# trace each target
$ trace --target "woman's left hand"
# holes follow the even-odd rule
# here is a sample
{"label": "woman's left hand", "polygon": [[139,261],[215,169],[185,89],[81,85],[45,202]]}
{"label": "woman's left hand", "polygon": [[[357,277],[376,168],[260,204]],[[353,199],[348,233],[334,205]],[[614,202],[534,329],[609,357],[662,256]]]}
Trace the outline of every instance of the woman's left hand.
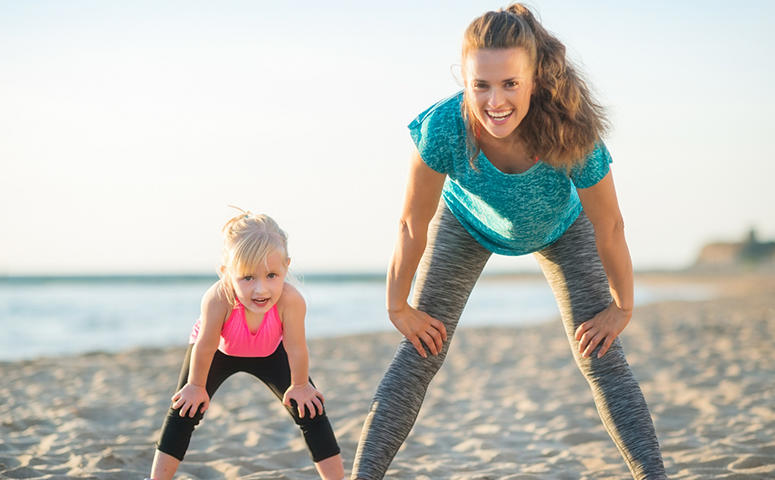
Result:
{"label": "woman's left hand", "polygon": [[292,407],[291,400],[296,401],[298,413],[302,419],[305,415],[305,405],[310,413],[310,418],[314,418],[318,414],[323,414],[323,395],[309,382],[303,385],[291,385],[284,394],[283,399],[283,404],[289,407]]}
{"label": "woman's left hand", "polygon": [[582,357],[589,357],[598,345],[603,342],[596,358],[600,358],[606,353],[617,336],[622,332],[629,322],[631,317],[631,312],[620,309],[613,300],[607,308],[597,314],[591,319],[581,324],[576,330],[575,335],[575,339],[579,341],[579,352]]}

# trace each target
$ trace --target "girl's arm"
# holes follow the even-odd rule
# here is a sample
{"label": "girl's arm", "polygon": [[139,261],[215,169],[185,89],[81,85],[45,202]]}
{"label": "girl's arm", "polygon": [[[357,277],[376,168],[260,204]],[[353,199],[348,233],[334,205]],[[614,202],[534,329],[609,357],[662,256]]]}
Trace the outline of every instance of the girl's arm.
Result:
{"label": "girl's arm", "polygon": [[408,305],[407,299],[417,267],[426,247],[428,226],[437,208],[446,174],[438,173],[426,165],[416,148],[412,157],[402,213],[399,225],[399,233],[387,275],[386,303],[390,320],[403,335],[410,341],[421,356],[427,357],[423,344],[435,355],[439,353],[447,336],[446,330],[442,322]]}
{"label": "girl's arm", "polygon": [[632,315],[633,306],[633,271],[631,259],[624,235],[624,223],[620,212],[611,171],[593,187],[577,190],[584,210],[594,227],[597,250],[608,279],[613,301],[607,308],[588,321],[581,324],[576,331],[576,339],[580,341],[579,352],[587,358],[601,341],[602,346],[598,353],[598,358],[605,354],[614,340],[628,324]]}
{"label": "girl's arm", "polygon": [[201,322],[199,334],[193,348],[190,363],[188,380],[186,385],[172,397],[173,402],[173,408],[180,408],[180,416],[187,416],[194,417],[202,404],[201,413],[205,412],[209,406],[209,397],[205,388],[208,374],[214,354],[218,347],[222,326],[231,307],[220,286],[220,282],[216,282],[203,296],[201,304]]}
{"label": "girl's arm", "polygon": [[299,417],[305,417],[305,406],[310,413],[310,418],[314,418],[319,413],[323,413],[323,396],[309,381],[309,365],[308,352],[306,343],[304,319],[306,314],[306,304],[302,296],[295,287],[289,284],[285,284],[277,307],[283,323],[283,344],[287,354],[291,377],[291,384],[284,394],[283,403],[288,406],[292,406],[291,400],[296,401]]}

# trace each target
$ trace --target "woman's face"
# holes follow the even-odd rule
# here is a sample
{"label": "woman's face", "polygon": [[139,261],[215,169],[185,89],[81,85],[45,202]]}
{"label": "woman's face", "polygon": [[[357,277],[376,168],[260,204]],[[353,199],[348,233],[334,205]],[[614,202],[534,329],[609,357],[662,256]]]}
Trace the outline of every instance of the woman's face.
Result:
{"label": "woman's face", "polygon": [[477,120],[491,136],[500,139],[507,137],[516,129],[528,111],[534,86],[534,69],[526,50],[522,48],[509,48],[507,49],[481,49],[470,52],[464,62],[464,73],[466,93],[469,97]]}

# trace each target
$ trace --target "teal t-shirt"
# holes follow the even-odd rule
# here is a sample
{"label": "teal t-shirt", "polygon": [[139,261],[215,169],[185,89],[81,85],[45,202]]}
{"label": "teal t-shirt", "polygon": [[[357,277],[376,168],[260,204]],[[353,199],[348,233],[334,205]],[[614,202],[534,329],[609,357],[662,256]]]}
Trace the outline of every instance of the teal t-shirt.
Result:
{"label": "teal t-shirt", "polygon": [[540,161],[523,173],[509,174],[501,172],[480,152],[476,161],[478,171],[471,168],[466,142],[466,130],[461,111],[463,93],[459,92],[424,111],[409,124],[410,134],[424,162],[433,170],[448,175],[441,195],[450,210],[472,236],[487,249],[495,253],[507,255],[522,255],[540,250],[558,239],[577,218],[582,208],[576,189],[592,187],[608,173],[611,156],[601,141],[584,161],[573,168],[569,174]]}

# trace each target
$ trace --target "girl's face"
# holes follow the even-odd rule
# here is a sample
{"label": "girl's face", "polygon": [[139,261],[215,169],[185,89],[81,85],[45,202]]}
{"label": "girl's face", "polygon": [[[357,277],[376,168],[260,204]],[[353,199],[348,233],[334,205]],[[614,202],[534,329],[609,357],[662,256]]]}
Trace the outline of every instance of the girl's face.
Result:
{"label": "girl's face", "polygon": [[510,48],[506,49],[481,49],[470,52],[464,62],[464,74],[466,93],[471,102],[476,119],[493,138],[502,139],[513,133],[527,114],[534,87],[534,69],[526,50],[522,48]]}
{"label": "girl's face", "polygon": [[282,251],[274,250],[269,253],[264,261],[258,262],[253,272],[245,272],[239,275],[229,274],[237,299],[244,305],[247,312],[263,315],[277,303],[282,293],[290,259],[286,257]]}

